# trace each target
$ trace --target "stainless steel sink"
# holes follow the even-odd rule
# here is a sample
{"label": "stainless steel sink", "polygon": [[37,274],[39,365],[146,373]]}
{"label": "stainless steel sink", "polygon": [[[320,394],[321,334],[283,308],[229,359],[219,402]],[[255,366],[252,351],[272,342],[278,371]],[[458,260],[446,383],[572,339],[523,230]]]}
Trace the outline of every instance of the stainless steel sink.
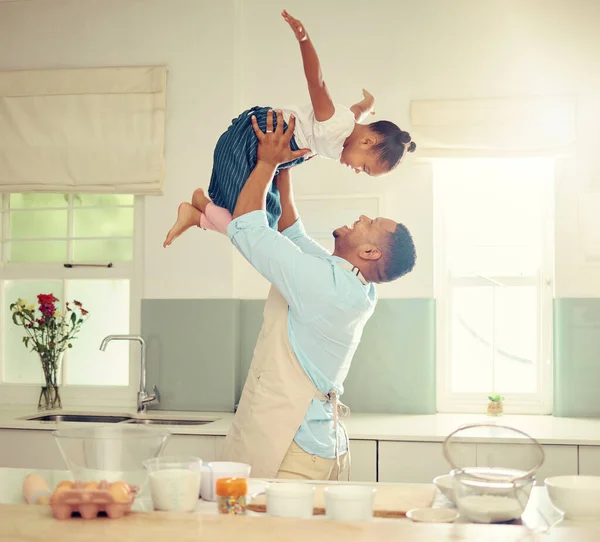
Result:
{"label": "stainless steel sink", "polygon": [[157,425],[169,425],[192,426],[204,425],[207,424],[212,423],[217,420],[212,419],[210,420],[194,420],[172,419],[165,419],[137,418],[128,419],[125,423],[132,424]]}
{"label": "stainless steel sink", "polygon": [[25,418],[30,421],[53,422],[79,422],[102,423],[118,423],[126,421],[130,419],[130,417],[122,416],[100,415],[67,414],[48,414]]}

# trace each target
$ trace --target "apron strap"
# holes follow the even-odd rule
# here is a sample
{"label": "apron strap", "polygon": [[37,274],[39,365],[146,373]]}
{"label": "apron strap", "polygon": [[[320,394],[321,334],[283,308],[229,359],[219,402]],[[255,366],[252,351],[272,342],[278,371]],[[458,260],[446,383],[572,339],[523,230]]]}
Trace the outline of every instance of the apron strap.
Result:
{"label": "apron strap", "polygon": [[317,390],[315,397],[320,400],[330,402],[332,406],[334,420],[335,442],[335,456],[337,471],[337,480],[339,481],[341,471],[339,445],[339,427],[343,428],[346,445],[348,461],[348,481],[350,481],[351,461],[351,454],[348,433],[341,419],[349,416],[351,411],[349,407],[340,401],[336,390],[332,390],[326,395]]}

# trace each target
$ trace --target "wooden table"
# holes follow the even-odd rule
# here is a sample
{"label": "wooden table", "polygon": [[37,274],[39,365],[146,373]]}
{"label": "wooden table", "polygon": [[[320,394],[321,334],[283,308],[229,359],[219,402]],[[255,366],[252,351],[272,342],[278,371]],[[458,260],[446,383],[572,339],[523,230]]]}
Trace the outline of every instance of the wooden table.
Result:
{"label": "wooden table", "polygon": [[48,506],[30,505],[0,505],[0,542],[167,542],[173,540],[180,542],[302,542],[320,540],[331,542],[377,541],[440,542],[598,542],[600,538],[600,524],[556,528],[544,535],[536,535],[525,527],[512,525],[437,524],[423,524],[395,521],[354,523],[271,518],[267,517],[237,517],[174,513],[170,512],[137,512],[118,520],[99,518],[95,520],[85,520],[78,518],[62,521],[55,520]]}

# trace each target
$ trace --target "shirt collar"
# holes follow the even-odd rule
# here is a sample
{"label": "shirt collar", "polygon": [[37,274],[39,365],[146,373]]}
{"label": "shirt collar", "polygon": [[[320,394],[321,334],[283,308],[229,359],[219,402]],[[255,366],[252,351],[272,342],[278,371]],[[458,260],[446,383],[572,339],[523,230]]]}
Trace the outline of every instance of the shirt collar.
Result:
{"label": "shirt collar", "polygon": [[338,263],[341,267],[348,270],[354,274],[364,285],[368,285],[368,283],[361,272],[358,267],[352,265],[344,260]]}

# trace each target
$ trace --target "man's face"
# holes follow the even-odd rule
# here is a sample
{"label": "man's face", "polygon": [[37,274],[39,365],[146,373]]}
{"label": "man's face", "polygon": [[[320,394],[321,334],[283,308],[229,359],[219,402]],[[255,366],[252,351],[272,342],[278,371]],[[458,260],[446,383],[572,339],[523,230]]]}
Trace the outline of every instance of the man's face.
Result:
{"label": "man's face", "polygon": [[345,250],[353,249],[357,249],[366,244],[372,244],[379,248],[383,246],[385,237],[389,234],[394,232],[397,226],[396,222],[390,219],[380,217],[375,219],[372,219],[362,214],[358,220],[351,225],[343,226],[334,230],[333,235],[335,239],[336,249],[341,248]]}

